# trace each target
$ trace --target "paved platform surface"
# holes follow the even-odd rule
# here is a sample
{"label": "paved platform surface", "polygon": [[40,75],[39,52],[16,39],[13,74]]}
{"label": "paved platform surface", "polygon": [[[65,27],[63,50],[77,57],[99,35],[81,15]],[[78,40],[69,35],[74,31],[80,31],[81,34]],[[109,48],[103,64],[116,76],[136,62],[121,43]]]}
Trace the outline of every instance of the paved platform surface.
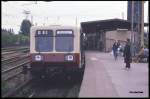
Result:
{"label": "paved platform surface", "polygon": [[86,53],[86,65],[85,69],[84,76],[81,87],[79,95],[79,97],[148,97],[149,95],[149,91],[148,86],[149,88],[148,75],[148,63],[133,63],[131,64],[131,68],[130,70],[126,70],[125,68],[125,64],[123,58],[124,57],[118,57],[118,60],[115,61],[113,56],[108,53],[105,53],[88,51]]}

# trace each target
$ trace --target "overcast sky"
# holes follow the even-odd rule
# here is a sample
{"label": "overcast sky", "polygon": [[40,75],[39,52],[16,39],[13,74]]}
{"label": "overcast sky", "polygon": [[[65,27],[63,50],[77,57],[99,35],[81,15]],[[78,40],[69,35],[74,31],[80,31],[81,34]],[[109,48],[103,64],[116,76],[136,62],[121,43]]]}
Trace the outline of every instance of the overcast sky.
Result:
{"label": "overcast sky", "polygon": [[[90,21],[101,20],[116,18],[123,19],[127,19],[127,1],[56,1],[48,2],[38,1],[37,3],[32,1],[16,1],[2,2],[1,0],[2,4],[2,28],[13,28],[15,33],[17,34],[20,28],[21,23],[24,18],[25,20],[25,16],[23,13],[24,10],[30,11],[30,15],[28,17],[29,20],[31,20],[31,16],[33,16],[33,24],[37,23],[37,25],[48,25],[55,24],[72,25],[76,25],[76,21],[78,26],[80,25],[80,22]],[[147,1],[144,5],[144,21],[147,22],[148,10],[148,3]]]}

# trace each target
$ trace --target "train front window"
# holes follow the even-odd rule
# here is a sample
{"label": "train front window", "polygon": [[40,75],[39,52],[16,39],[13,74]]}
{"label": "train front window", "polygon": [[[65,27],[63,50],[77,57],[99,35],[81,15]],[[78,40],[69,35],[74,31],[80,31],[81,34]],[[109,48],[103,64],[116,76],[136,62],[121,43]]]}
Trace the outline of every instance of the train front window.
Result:
{"label": "train front window", "polygon": [[74,47],[74,38],[73,31],[71,30],[57,30],[56,33],[55,44],[55,48],[57,52],[69,52],[73,51]]}
{"label": "train front window", "polygon": [[37,30],[35,36],[35,47],[36,51],[40,52],[44,52],[53,51],[53,31],[51,30]]}

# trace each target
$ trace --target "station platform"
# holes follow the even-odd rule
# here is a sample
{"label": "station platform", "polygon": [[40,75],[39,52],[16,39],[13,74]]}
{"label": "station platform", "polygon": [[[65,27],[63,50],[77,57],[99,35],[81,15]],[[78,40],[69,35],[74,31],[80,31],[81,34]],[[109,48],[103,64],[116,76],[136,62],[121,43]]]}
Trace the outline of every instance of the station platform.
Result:
{"label": "station platform", "polygon": [[110,53],[106,53],[98,52],[87,51],[86,54],[86,65],[83,79],[80,90],[79,97],[147,97],[149,96],[148,92],[149,94],[148,86],[149,88],[148,77],[148,63],[131,63],[131,68],[130,70],[126,70],[125,68],[125,64],[123,58],[124,57],[119,56],[117,60],[114,60],[114,58]]}

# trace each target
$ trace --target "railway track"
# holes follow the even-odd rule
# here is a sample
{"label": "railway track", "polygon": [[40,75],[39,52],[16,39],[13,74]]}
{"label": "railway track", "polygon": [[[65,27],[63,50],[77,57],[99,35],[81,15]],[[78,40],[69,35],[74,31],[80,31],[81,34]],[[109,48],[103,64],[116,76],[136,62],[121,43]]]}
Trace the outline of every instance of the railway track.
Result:
{"label": "railway track", "polygon": [[33,82],[33,79],[31,79],[23,83],[17,87],[13,90],[12,90],[4,95],[2,96],[5,97],[22,97],[29,98],[34,97],[32,98],[39,97],[37,98],[44,97],[53,97],[58,98],[62,97],[60,98],[69,97],[75,97],[77,98],[79,94],[81,83],[82,82],[74,83],[70,83],[65,79],[61,76],[61,73],[58,77],[58,75],[52,76],[52,78],[48,79],[40,79],[39,81]]}
{"label": "railway track", "polygon": [[16,95],[16,93],[17,93],[23,89],[24,87],[29,86],[32,82],[31,78],[30,80],[26,81],[20,85],[13,89],[3,95],[3,97],[12,97]]}
{"label": "railway track", "polygon": [[[31,64],[30,63],[30,61],[28,60],[26,61],[25,61],[21,63],[11,67],[11,66],[7,69],[6,69],[1,72],[2,74],[2,81],[5,82],[6,85],[9,86],[9,90],[5,91],[7,92],[4,91],[4,94],[8,92],[8,93],[12,91],[11,90],[15,88],[19,85],[23,83],[24,83],[25,80],[31,77],[29,75],[28,78],[24,78],[24,76],[28,75],[26,74],[24,74],[23,70],[23,66]],[[23,77],[23,81],[22,79]]]}
{"label": "railway track", "polygon": [[[3,71],[16,65],[20,64],[21,61],[21,63],[27,60],[29,60],[29,56],[28,51],[29,53],[29,48],[25,47],[19,48],[15,48],[9,47],[11,48],[7,48],[7,51],[9,52],[3,52],[3,49],[2,51],[1,55],[2,53],[2,61],[1,59],[2,65],[2,71]],[[26,52],[24,52],[25,49]],[[15,51],[10,51],[13,50]],[[17,50],[14,50],[15,49]]]}
{"label": "railway track", "polygon": [[46,79],[44,80],[40,83],[33,86],[32,85],[32,89],[34,89],[34,95],[33,93],[32,97],[50,97],[59,98],[63,98],[67,97],[65,98],[72,97],[78,97],[80,89],[81,83],[82,82],[75,83],[71,83],[66,79],[62,77],[62,74],[53,76],[51,79]]}
{"label": "railway track", "polygon": [[13,47],[1,48],[2,52],[6,52],[15,51],[20,51],[23,50],[21,51],[27,50],[30,48],[27,46],[25,47]]}
{"label": "railway track", "polygon": [[[75,97],[77,98],[79,94],[80,90],[81,82],[75,83],[69,83],[66,79],[62,78],[60,78],[57,76],[53,76],[52,78],[48,79],[42,79],[41,81],[37,81],[39,82],[35,84],[35,83],[32,85],[30,89],[32,89],[31,93],[26,97],[30,97],[31,99],[31,97],[36,98],[44,97],[48,98],[46,97],[52,98],[50,97],[59,98],[64,98]],[[61,76],[60,74],[59,76]]]}
{"label": "railway track", "polygon": [[[31,97],[29,98],[34,97],[57,97],[55,98],[64,97],[78,97],[79,92],[80,90],[81,82],[75,83],[71,83],[66,79],[65,75],[61,72],[57,73],[56,73],[53,75],[48,79],[41,79],[35,82],[36,81],[32,81],[34,80],[32,79],[29,84],[27,81],[22,84],[19,85],[21,86],[17,86],[12,92],[12,90],[9,92],[3,95],[5,96],[2,97]],[[28,84],[23,84],[26,83]]]}
{"label": "railway track", "polygon": [[4,92],[2,90],[3,96],[4,97],[10,97],[14,95],[15,95],[16,91],[17,93],[19,89],[20,91],[22,87],[23,88],[28,85],[29,82],[32,82],[27,79],[30,79],[30,77],[29,73],[25,74],[24,74],[23,70],[23,66],[26,65],[27,65],[31,62],[30,61],[26,61],[26,62],[19,64],[3,71],[2,72],[2,81],[5,82],[6,86],[7,85],[12,87],[8,88],[10,89]]}
{"label": "railway track", "polygon": [[1,71],[2,77],[1,75],[2,79],[2,82],[4,82],[4,84],[7,88],[8,87],[6,92],[5,86],[2,91],[3,95],[7,93],[7,94],[12,91],[12,89],[16,88],[17,84],[21,85],[24,82],[20,82],[22,81],[21,78],[26,75],[23,75],[24,71],[23,73],[23,68],[25,65],[29,65],[30,63],[29,58],[29,54],[26,54],[29,52],[29,48],[25,47],[17,48],[10,47],[12,48],[8,48],[2,49],[2,54],[1,52],[2,57],[2,61],[1,59],[2,65],[2,73]]}
{"label": "railway track", "polygon": [[[30,60],[26,61],[17,65],[2,71],[2,78],[5,82],[6,81],[9,79],[14,77],[19,74],[23,73],[23,69],[22,71],[24,65],[29,65],[30,61],[28,61]],[[17,70],[18,69],[20,70]],[[14,73],[14,71],[15,71],[15,72]]]}
{"label": "railway track", "polygon": [[1,61],[3,65],[12,63],[20,60],[25,58],[29,58],[29,54],[18,54],[18,55],[7,58],[1,60]]}
{"label": "railway track", "polygon": [[[58,75],[61,77],[63,77],[61,73],[53,73],[53,75],[51,75],[50,79],[42,79],[38,84],[33,82],[33,80],[30,75],[30,73],[29,72],[26,76],[23,72],[23,66],[28,65],[30,65],[29,56],[28,54],[24,53],[20,53],[16,54],[16,53],[21,51],[17,50],[19,51],[12,50],[6,51],[5,49],[5,52],[1,55],[6,56],[10,56],[8,57],[3,57],[2,62],[2,80],[8,84],[13,84],[13,85],[8,91],[4,92],[2,92],[2,97],[29,97],[27,98],[36,97],[78,97],[78,95],[80,88],[81,82],[77,83],[79,84],[74,84],[68,83],[66,79],[63,78],[59,79]],[[24,77],[27,76],[27,78]],[[20,79],[24,78],[23,79],[23,80]]]}
{"label": "railway track", "polygon": [[18,53],[28,53],[29,51],[29,47],[23,47],[19,48],[17,47],[11,48],[13,47],[9,48],[3,48],[1,49],[2,53],[1,52],[2,57],[3,58],[1,59],[6,58],[10,56],[13,56],[14,54],[14,56]]}
{"label": "railway track", "polygon": [[27,54],[26,55],[18,56],[13,57],[9,59],[7,59],[4,61],[2,61],[2,71],[3,71],[9,68],[13,68],[12,67],[27,61],[29,61],[30,56]]}

